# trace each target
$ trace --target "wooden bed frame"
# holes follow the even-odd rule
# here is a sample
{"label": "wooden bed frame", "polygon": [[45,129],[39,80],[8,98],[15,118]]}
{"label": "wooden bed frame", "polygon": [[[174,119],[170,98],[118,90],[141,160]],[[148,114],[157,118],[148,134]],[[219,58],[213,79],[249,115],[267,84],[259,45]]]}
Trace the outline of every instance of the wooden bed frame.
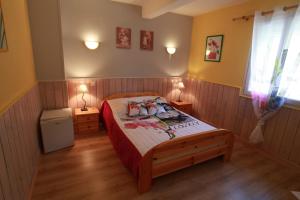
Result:
{"label": "wooden bed frame", "polygon": [[[216,129],[218,130],[204,132],[174,139],[164,142],[154,147],[145,155],[143,157],[139,166],[138,187],[138,191],[141,193],[147,192],[151,187],[152,179],[156,178],[163,175],[197,164],[223,155],[223,161],[229,161],[231,157],[234,141],[234,136],[230,131],[223,129]],[[103,99],[108,100],[118,98],[146,96],[161,96],[155,92],[144,92],[142,93],[131,93],[115,94]]]}

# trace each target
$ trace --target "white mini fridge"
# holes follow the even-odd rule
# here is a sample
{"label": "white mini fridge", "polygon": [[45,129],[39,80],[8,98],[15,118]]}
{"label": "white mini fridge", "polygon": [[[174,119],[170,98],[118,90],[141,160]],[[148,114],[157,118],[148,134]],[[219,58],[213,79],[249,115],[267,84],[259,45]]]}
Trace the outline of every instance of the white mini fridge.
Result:
{"label": "white mini fridge", "polygon": [[54,151],[74,145],[74,132],[73,125],[72,112],[71,108],[63,108],[65,109],[51,110],[47,110],[43,111],[40,121],[42,135],[42,139],[44,151],[46,153]]}

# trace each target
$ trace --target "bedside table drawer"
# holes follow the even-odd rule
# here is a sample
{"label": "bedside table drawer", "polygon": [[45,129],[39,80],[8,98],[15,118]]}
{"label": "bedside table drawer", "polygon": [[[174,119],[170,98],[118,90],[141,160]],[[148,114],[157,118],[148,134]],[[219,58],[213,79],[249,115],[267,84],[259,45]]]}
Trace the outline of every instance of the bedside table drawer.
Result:
{"label": "bedside table drawer", "polygon": [[76,108],[75,111],[75,118],[74,116],[75,122],[75,127],[76,133],[80,134],[83,133],[83,134],[88,133],[98,132],[100,128],[98,127],[100,126],[99,121],[99,112],[98,108],[94,107],[89,107],[87,111],[81,111],[81,109],[80,108]]}
{"label": "bedside table drawer", "polygon": [[97,122],[86,122],[84,123],[79,123],[77,124],[78,132],[86,132],[95,131],[99,130],[99,123]]}
{"label": "bedside table drawer", "polygon": [[86,122],[97,121],[98,123],[99,119],[99,115],[97,114],[92,114],[88,115],[81,115],[77,116],[77,122]]}

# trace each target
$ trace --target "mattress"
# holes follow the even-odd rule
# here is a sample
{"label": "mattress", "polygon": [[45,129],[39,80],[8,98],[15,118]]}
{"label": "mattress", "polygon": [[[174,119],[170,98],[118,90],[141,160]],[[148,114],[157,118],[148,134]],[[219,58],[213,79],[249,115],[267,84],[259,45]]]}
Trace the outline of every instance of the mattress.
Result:
{"label": "mattress", "polygon": [[131,118],[127,116],[127,106],[129,101],[141,102],[147,100],[154,99],[157,97],[151,96],[146,97],[139,97],[123,98],[108,100],[107,103],[111,109],[112,115],[114,120],[118,126],[131,143],[135,146],[140,155],[143,156],[150,150],[161,143],[172,139],[186,136],[196,134],[200,134],[208,131],[212,131],[218,129],[197,119],[187,114],[177,110],[175,111],[184,117],[184,120],[163,120],[155,116]]}

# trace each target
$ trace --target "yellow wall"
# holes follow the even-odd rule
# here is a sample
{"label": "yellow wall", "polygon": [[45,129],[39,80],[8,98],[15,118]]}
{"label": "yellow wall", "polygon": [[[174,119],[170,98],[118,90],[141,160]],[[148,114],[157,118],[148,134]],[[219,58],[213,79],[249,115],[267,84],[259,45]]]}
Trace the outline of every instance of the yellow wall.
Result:
{"label": "yellow wall", "polygon": [[[191,77],[195,77],[212,82],[243,88],[244,79],[251,41],[252,33],[253,19],[246,22],[244,21],[239,21],[233,22],[231,18],[252,14],[257,10],[261,10],[263,11],[272,9],[276,6],[297,4],[299,0],[249,0],[248,2],[240,5],[223,9],[198,16],[194,18],[193,25],[191,48],[189,64],[189,74]],[[215,35],[217,34],[224,34],[223,50],[222,55],[222,59],[220,63],[204,61],[206,36],[211,35]]]}
{"label": "yellow wall", "polygon": [[36,82],[32,48],[30,31],[28,18],[27,5],[26,0],[0,0],[4,18],[8,47],[8,51],[0,52],[0,114],[11,104],[26,93]]}

